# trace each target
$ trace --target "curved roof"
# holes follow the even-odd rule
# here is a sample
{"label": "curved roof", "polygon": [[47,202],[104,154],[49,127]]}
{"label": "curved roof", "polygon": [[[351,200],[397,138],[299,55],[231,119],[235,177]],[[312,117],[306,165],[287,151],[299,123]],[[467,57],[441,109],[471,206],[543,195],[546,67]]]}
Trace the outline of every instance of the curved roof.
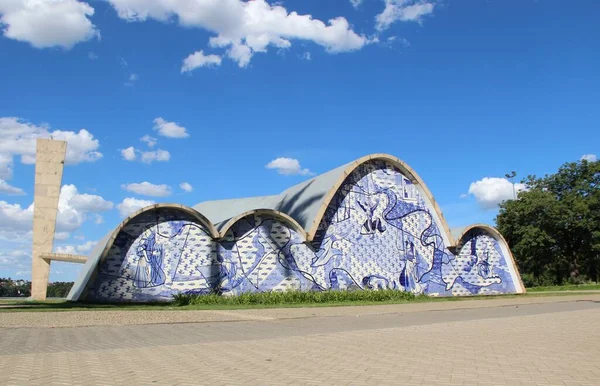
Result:
{"label": "curved roof", "polygon": [[488,233],[495,238],[507,244],[506,240],[504,238],[497,229],[487,224],[479,223],[475,223],[477,224],[472,224],[466,227],[460,228],[456,228],[452,229],[453,235],[455,238],[457,246],[462,242],[464,238],[468,233],[474,229],[480,229]]}
{"label": "curved roof", "polygon": [[178,204],[173,204],[164,203],[160,204],[154,204],[143,208],[130,215],[126,218],[112,231],[107,234],[99,241],[91,252],[87,261],[81,271],[80,275],[71,289],[66,300],[79,300],[86,288],[87,284],[96,272],[93,268],[97,266],[101,259],[108,253],[119,233],[130,221],[142,214],[152,210],[163,209],[175,209],[180,210],[192,216],[200,223],[204,225],[213,238],[219,238],[219,233],[213,224],[203,215],[192,208]]}
{"label": "curved roof", "polygon": [[108,252],[122,228],[137,216],[148,211],[164,208],[178,209],[190,215],[206,227],[211,236],[216,239],[224,237],[227,231],[239,220],[251,214],[269,214],[286,222],[308,241],[313,241],[320,223],[328,206],[348,175],[361,165],[370,161],[379,160],[388,162],[398,168],[402,174],[412,182],[422,195],[435,221],[440,227],[441,235],[446,245],[455,247],[472,228],[483,228],[503,243],[514,263],[514,259],[503,237],[493,228],[483,224],[477,224],[464,229],[450,230],[442,213],[432,194],[418,174],[408,165],[396,157],[386,154],[372,154],[360,158],[289,188],[277,195],[200,202],[192,208],[177,204],[155,204],[144,208],[127,217],[122,223],[100,241],[92,252],[79,278],[69,294],[68,299],[73,300],[79,299],[85,289],[84,287],[94,273],[94,268]]}
{"label": "curved roof", "polygon": [[265,214],[274,217],[278,218],[289,224],[296,232],[302,236],[305,241],[307,239],[307,235],[305,231],[300,224],[297,223],[293,218],[286,214],[282,212],[276,210],[270,209],[254,209],[242,213],[230,219],[226,222],[219,223],[220,236],[224,237],[229,229],[238,221],[243,218],[253,214],[260,215]]}
{"label": "curved roof", "polygon": [[[500,242],[500,245],[506,255],[510,258],[512,263],[512,267],[517,267],[516,261],[509,247],[507,242],[500,232],[495,228],[489,225],[481,223],[476,223],[463,228],[454,229],[451,231],[456,232],[456,247],[460,248],[463,245],[464,239],[468,234],[471,231],[475,229],[480,229],[487,233]],[[515,272],[518,279],[518,283],[521,287],[519,293],[525,293],[526,291],[525,287],[519,272],[515,268]]]}
{"label": "curved roof", "polygon": [[294,220],[304,231],[308,241],[312,241],[327,207],[348,175],[352,173],[360,165],[373,160],[381,160],[389,162],[398,168],[420,191],[430,206],[430,210],[443,229],[442,234],[448,246],[454,243],[448,226],[439,207],[424,182],[412,168],[396,157],[386,154],[372,154],[363,157],[289,188],[278,195],[211,201],[204,202],[197,204],[193,208],[206,216],[220,229],[234,218],[241,219],[240,213],[246,213],[259,208],[263,210],[271,210],[285,214]]}

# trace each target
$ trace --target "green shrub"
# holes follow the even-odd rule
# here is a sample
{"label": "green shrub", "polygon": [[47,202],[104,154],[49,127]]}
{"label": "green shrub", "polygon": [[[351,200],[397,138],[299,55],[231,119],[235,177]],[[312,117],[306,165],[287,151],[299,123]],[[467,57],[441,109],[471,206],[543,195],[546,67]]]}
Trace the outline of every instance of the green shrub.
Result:
{"label": "green shrub", "polygon": [[227,305],[274,305],[297,304],[310,304],[331,303],[354,302],[380,302],[403,301],[415,300],[416,296],[412,293],[395,290],[368,290],[346,291],[330,291],[315,291],[303,292],[299,291],[243,293],[239,295],[231,296],[226,296],[215,294],[180,294],[174,295],[174,304],[179,306],[194,305],[214,305],[218,304]]}

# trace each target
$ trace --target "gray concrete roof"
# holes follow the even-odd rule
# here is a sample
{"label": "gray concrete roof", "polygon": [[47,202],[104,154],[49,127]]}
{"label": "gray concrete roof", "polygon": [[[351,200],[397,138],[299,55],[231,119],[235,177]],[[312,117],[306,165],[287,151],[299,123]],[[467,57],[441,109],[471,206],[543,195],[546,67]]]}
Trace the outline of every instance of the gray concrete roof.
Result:
{"label": "gray concrete roof", "polygon": [[260,209],[268,209],[284,213],[293,218],[307,233],[317,218],[320,210],[332,188],[352,163],[344,165],[294,186],[277,195],[200,202],[192,207],[205,216],[221,231],[227,222],[233,218],[249,211]]}
{"label": "gray concrete roof", "polygon": [[95,271],[95,267],[97,266],[103,252],[112,235],[113,231],[112,230],[102,238],[95,246],[89,255],[87,262],[85,263],[80,272],[78,277],[70,291],[66,299],[70,301],[75,301],[79,300],[88,282]]}
{"label": "gray concrete roof", "polygon": [[450,230],[453,240],[458,241],[459,241],[459,239],[467,228],[466,226],[461,226],[463,227],[459,227],[451,228]]}

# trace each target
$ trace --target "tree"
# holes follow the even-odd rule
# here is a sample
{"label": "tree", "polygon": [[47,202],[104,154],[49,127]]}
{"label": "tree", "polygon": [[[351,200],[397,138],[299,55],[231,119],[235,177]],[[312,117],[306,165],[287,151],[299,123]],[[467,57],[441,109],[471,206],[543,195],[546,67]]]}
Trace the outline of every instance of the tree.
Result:
{"label": "tree", "polygon": [[519,193],[517,200],[510,200],[500,204],[500,211],[496,219],[497,227],[507,240],[514,254],[522,274],[533,277],[530,284],[560,284],[566,281],[577,283],[587,280],[598,281],[600,274],[600,161],[590,162],[584,160],[577,162],[564,164],[557,173],[543,177],[529,176],[522,182],[527,186],[526,190]]}
{"label": "tree", "polygon": [[72,282],[53,282],[48,285],[47,296],[49,297],[66,298],[70,290],[74,283]]}

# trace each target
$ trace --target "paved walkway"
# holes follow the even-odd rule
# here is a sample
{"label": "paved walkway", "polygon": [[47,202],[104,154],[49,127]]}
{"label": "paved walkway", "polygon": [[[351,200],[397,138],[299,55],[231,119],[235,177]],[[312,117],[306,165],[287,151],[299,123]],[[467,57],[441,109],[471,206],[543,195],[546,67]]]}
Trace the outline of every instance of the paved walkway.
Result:
{"label": "paved walkway", "polygon": [[[533,298],[516,298],[388,306],[231,311],[190,312],[198,319],[205,313],[204,320],[173,324],[156,323],[158,319],[178,314],[167,311],[129,311],[121,314],[135,315],[137,322],[118,324],[107,311],[84,312],[98,317],[98,323],[89,323],[90,317],[70,320],[72,326],[78,319],[85,327],[50,328],[42,326],[45,319],[48,326],[59,325],[61,320],[79,312],[0,312],[0,340],[0,384],[325,384],[374,384],[589,385],[600,385],[600,295]],[[33,328],[15,324],[19,317],[21,321],[32,321]]]}

